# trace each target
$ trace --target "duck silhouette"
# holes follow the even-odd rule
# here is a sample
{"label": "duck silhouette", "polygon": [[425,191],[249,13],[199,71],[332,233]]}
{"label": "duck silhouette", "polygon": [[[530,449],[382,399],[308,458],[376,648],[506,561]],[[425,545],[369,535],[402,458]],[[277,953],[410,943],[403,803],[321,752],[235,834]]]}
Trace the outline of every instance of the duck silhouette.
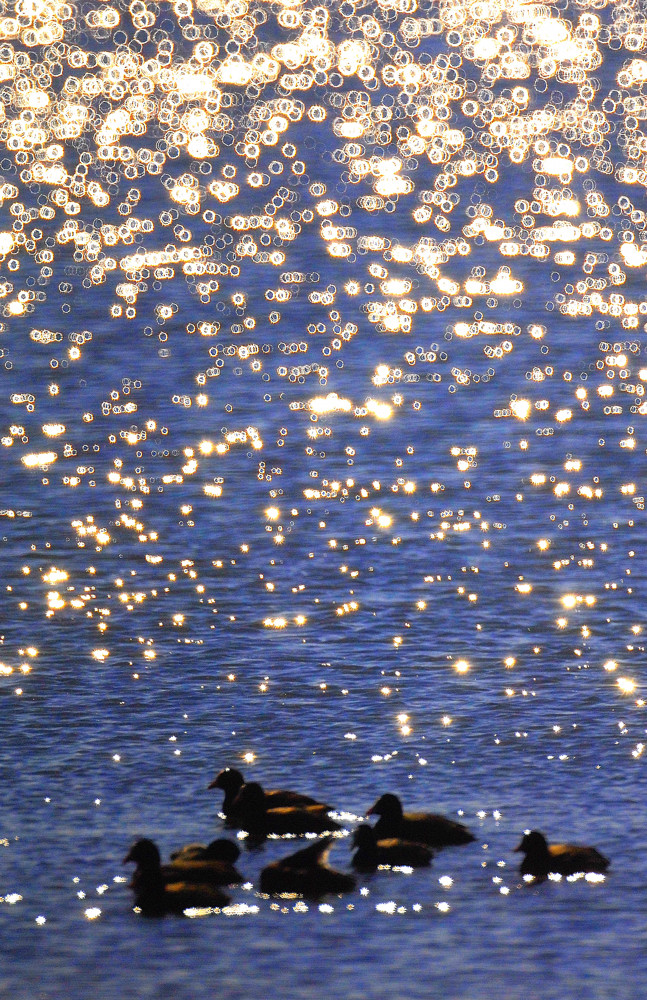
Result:
{"label": "duck silhouette", "polygon": [[373,828],[377,840],[399,838],[437,848],[465,844],[475,840],[474,835],[462,824],[440,815],[426,812],[404,812],[399,798],[391,793],[384,793],[368,811],[367,815],[379,815],[379,820]]}
{"label": "duck silhouette", "polygon": [[228,822],[256,836],[317,833],[340,830],[341,826],[328,817],[328,807],[322,804],[313,804],[301,806],[287,806],[268,808],[265,794],[260,784],[253,782],[243,785],[232,806]]}
{"label": "duck silhouette", "polygon": [[[183,854],[178,857],[172,858],[171,863],[160,866],[162,873],[167,883],[171,883],[179,881],[213,885],[234,885],[243,882],[243,877],[231,862],[223,860],[210,854],[208,845],[201,857],[189,857]],[[214,854],[221,854],[220,850],[216,850]]]}
{"label": "duck silhouette", "polygon": [[226,862],[233,865],[239,857],[241,852],[239,847],[234,841],[224,838],[219,838],[207,844],[197,843],[188,843],[170,854],[171,861],[217,861]]}
{"label": "duck silhouette", "polygon": [[220,908],[230,902],[230,897],[216,886],[182,879],[168,883],[162,868],[159,850],[153,841],[147,838],[140,838],[133,845],[124,859],[124,863],[132,862],[137,866],[131,883],[135,898],[135,905],[146,916],[155,917],[167,914],[180,914],[189,909],[196,907]]}
{"label": "duck silhouette", "polygon": [[[245,782],[243,775],[239,770],[227,767],[219,772],[215,779],[208,785],[208,789],[219,788],[225,793],[222,805],[222,812],[228,817],[236,799]],[[264,791],[266,808],[297,807],[313,805],[323,805],[328,810],[330,807],[307,795],[287,789],[269,789]]]}
{"label": "duck silhouette", "polygon": [[411,868],[429,866],[434,853],[424,844],[404,840],[397,838],[377,839],[374,829],[365,823],[356,828],[352,836],[352,843],[357,849],[352,859],[352,866],[359,870],[367,872],[374,871],[380,866],[406,866]]}
{"label": "duck silhouette", "polygon": [[351,891],[356,887],[356,881],[353,876],[330,868],[325,862],[334,838],[326,836],[308,847],[270,864],[262,870],[260,878],[260,891],[269,894],[296,894],[315,899],[329,893],[341,893]]}
{"label": "duck silhouette", "polygon": [[543,834],[535,830],[525,833],[515,852],[522,852],[525,856],[520,865],[520,874],[530,875],[539,881],[545,880],[551,872],[567,876],[579,873],[598,872],[605,872],[611,862],[594,847],[565,843],[549,844]]}

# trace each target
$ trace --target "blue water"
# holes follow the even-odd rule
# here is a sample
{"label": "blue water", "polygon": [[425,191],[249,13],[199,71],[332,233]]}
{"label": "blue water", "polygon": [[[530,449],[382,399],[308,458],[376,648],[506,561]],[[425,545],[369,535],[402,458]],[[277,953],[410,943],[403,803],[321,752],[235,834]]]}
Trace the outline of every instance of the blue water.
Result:
{"label": "blue water", "polygon": [[[456,5],[469,38],[460,50],[450,8],[410,9],[409,21],[440,18],[418,47],[407,43],[406,11],[369,4],[357,16],[375,15],[420,65],[450,56],[466,89],[457,95],[452,79],[421,85],[415,97],[383,81],[362,91],[391,115],[392,136],[339,137],[342,106],[361,85],[353,74],[292,93],[293,121],[255,158],[237,151],[257,112],[290,95],[272,82],[262,92],[222,82],[232,122],[214,159],[188,153],[168,122],[168,84],[160,76],[146,136],[99,137],[100,123],[127,98],[68,90],[96,114],[82,136],[61,139],[53,110],[62,106],[63,83],[102,73],[24,32],[0,58],[14,67],[2,95],[9,124],[24,112],[25,57],[51,109],[30,104],[43,132],[19,148],[4,133],[2,231],[41,228],[36,248],[16,243],[4,257],[1,280],[8,281],[0,339],[0,527],[4,596],[0,628],[1,934],[0,994],[21,998],[313,997],[473,1000],[640,998],[647,987],[644,935],[645,578],[644,263],[625,265],[628,243],[642,247],[644,182],[621,171],[639,163],[642,37],[635,26],[643,6],[544,5],[532,15],[509,8],[507,21],[534,61],[528,74],[488,83],[494,50],[468,48],[506,28],[497,11]],[[438,853],[430,870],[361,876],[355,893],[311,902],[264,898],[255,889],[260,868],[296,846],[273,840],[239,859],[248,884],[233,891],[233,908],[196,919],[147,920],[133,912],[124,856],[136,836],[152,836],[165,856],[181,843],[220,835],[219,796],[206,786],[228,764],[264,784],[300,788],[335,805],[350,830],[382,792],[395,790],[406,805],[460,817],[476,834],[475,844]],[[499,150],[497,178],[456,173],[455,204],[436,205],[424,225],[412,219],[444,169],[423,153],[404,150],[398,127],[415,132],[416,106],[450,107],[448,122],[480,156],[493,145],[464,102],[527,88],[523,114],[564,107],[587,119],[568,72],[581,66],[580,97],[606,126],[597,137],[566,122],[537,134],[521,165]],[[523,885],[513,849],[528,827],[559,840],[593,844],[613,861],[607,877]],[[63,42],[96,53],[151,52],[168,37],[175,44],[171,68],[190,58],[195,43],[179,11],[158,12],[154,38],[118,5],[120,31],[63,19]],[[160,252],[171,243],[241,272],[220,275],[207,303],[176,260],[174,276],[128,273],[127,254]],[[84,155],[110,198],[102,207],[81,193],[76,216],[53,201],[57,183],[24,179],[25,163],[61,161],[71,177]],[[377,175],[351,184],[347,148],[353,140],[364,148],[349,158],[398,157],[414,188],[369,213],[361,204]],[[254,257],[242,252],[232,216],[262,215],[273,196],[302,228],[290,241],[275,229]],[[412,249],[421,237],[465,242],[469,251],[437,262],[438,273],[359,243],[369,235]],[[131,177],[117,159],[103,166],[97,150],[111,141],[168,153],[161,175]],[[278,8],[258,4],[254,46],[266,52],[301,33],[278,22]],[[608,227],[606,234],[548,238],[543,260],[529,255],[533,229],[556,221]],[[56,236],[70,217],[102,244],[98,260],[116,259],[96,285],[87,251]],[[516,293],[446,292],[438,281],[493,280],[503,265],[523,284]],[[329,37],[338,47],[362,32],[347,4],[330,9]],[[153,220],[133,245],[107,243],[105,226],[127,218]],[[191,215],[168,192],[184,172],[201,182],[200,211]],[[410,332],[390,332],[370,318],[369,305],[389,302],[412,322]],[[214,73],[235,30],[202,6],[192,15],[221,45]],[[330,256],[322,218],[353,229],[347,258]],[[206,189],[235,165],[239,195],[223,206]],[[596,290],[576,288],[593,274],[600,296],[586,315],[570,316],[559,308]],[[538,199],[544,190],[579,203],[576,214],[543,211]],[[475,218],[502,220],[511,234],[490,239],[469,230]],[[396,56],[385,35],[371,56],[380,73]],[[347,870],[351,843],[344,837],[334,844],[329,863]],[[465,338],[456,324],[482,321],[510,325]],[[334,391],[349,406],[325,413],[312,401]],[[599,61],[558,46],[587,36]],[[571,162],[566,178],[541,165],[550,153]],[[132,317],[120,285],[141,282]],[[205,103],[174,97],[179,116]],[[388,277],[410,281],[407,291],[379,287]],[[514,238],[526,250],[510,257],[500,247]],[[221,328],[204,337],[195,324],[218,320]],[[370,399],[391,407],[384,420],[370,410]],[[275,266],[257,256],[264,251],[286,254]],[[327,111],[324,124],[307,117],[315,106]],[[57,140],[63,153],[39,154]]]}

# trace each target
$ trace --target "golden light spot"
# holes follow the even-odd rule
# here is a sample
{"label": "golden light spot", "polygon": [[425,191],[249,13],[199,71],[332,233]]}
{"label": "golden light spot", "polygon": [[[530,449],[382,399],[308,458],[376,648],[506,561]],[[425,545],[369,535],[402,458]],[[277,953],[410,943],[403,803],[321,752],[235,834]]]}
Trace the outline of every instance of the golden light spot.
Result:
{"label": "golden light spot", "polygon": [[287,627],[288,623],[287,619],[281,616],[274,618],[269,617],[265,619],[263,623],[266,628],[283,629]]}
{"label": "golden light spot", "polygon": [[510,408],[513,414],[517,419],[524,420],[528,419],[532,407],[530,401],[525,399],[512,400],[510,404]]}
{"label": "golden light spot", "polygon": [[352,407],[350,399],[341,398],[334,392],[330,392],[324,397],[315,397],[310,400],[308,404],[309,409],[313,412],[320,415],[332,412],[349,412]]}
{"label": "golden light spot", "polygon": [[22,456],[21,461],[28,468],[33,468],[38,467],[45,468],[53,463],[57,460],[58,456],[56,453],[49,451],[47,452],[33,453]]}
{"label": "golden light spot", "polygon": [[541,163],[541,170],[552,176],[556,176],[565,177],[569,180],[574,168],[574,162],[564,157],[556,156],[544,157]]}
{"label": "golden light spot", "polygon": [[392,414],[392,408],[387,404],[378,402],[370,398],[366,403],[367,410],[380,420],[386,420],[390,418]]}

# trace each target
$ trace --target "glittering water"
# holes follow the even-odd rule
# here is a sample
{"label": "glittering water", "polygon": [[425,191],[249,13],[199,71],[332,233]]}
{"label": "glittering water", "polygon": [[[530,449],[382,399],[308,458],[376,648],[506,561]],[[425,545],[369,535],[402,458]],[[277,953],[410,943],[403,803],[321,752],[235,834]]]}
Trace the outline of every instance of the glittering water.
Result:
{"label": "glittering water", "polygon": [[[0,640],[2,806],[0,896],[3,954],[0,990],[18,997],[239,997],[255,995],[426,998],[437,992],[450,1000],[638,997],[644,993],[644,694],[645,296],[647,11],[644,3],[351,2],[63,3],[20,0],[0,8],[0,372],[0,504],[4,598]],[[262,866],[295,845],[272,841],[240,859],[250,885],[235,891],[231,910],[191,920],[148,921],[133,914],[123,858],[134,835],[153,836],[165,855],[180,843],[217,835],[219,800],[205,786],[228,763],[257,780],[308,790],[358,818],[386,790],[398,791],[406,805],[457,814],[476,832],[477,844],[440,853],[430,871],[363,876],[356,893],[312,903],[264,899],[253,888]],[[527,827],[600,848],[614,862],[608,877],[522,886],[513,849]],[[329,860],[346,869],[350,842],[341,837]]]}

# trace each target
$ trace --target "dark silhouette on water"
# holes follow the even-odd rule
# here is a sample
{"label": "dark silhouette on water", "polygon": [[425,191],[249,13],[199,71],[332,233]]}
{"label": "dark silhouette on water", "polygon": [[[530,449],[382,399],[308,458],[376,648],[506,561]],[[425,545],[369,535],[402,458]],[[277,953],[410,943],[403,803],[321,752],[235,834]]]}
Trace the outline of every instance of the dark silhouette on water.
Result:
{"label": "dark silhouette on water", "polygon": [[[245,783],[242,773],[238,769],[228,767],[220,771],[214,780],[208,785],[208,789],[217,788],[222,789],[225,793],[221,809],[225,816],[229,817],[231,810],[238,795]],[[328,810],[329,806],[309,796],[287,789],[270,789],[264,791],[267,809],[295,806],[323,805]]]}
{"label": "dark silhouette on water", "polygon": [[352,864],[356,869],[367,872],[374,871],[381,865],[417,867],[422,867],[430,865],[434,853],[424,844],[403,840],[399,838],[390,838],[378,840],[374,829],[366,824],[362,824],[353,832],[352,843],[357,849],[352,859]]}
{"label": "dark silhouette on water", "polygon": [[156,917],[171,913],[180,914],[188,909],[196,907],[220,908],[230,902],[230,897],[216,886],[181,879],[168,883],[162,868],[159,850],[149,838],[141,838],[135,842],[124,859],[124,863],[133,862],[136,868],[131,884],[135,898],[135,904],[145,916]]}
{"label": "dark silhouette on water", "polygon": [[465,844],[475,840],[474,835],[462,824],[440,815],[426,812],[403,812],[399,798],[394,794],[386,793],[369,809],[367,815],[377,814],[380,818],[373,829],[377,839],[399,838],[437,848]]}
{"label": "dark silhouette on water", "polygon": [[270,864],[262,870],[260,880],[260,891],[269,894],[297,894],[316,899],[328,893],[339,893],[352,891],[357,883],[353,876],[330,868],[326,862],[333,838],[326,836],[308,847]]}
{"label": "dark silhouette on water", "polygon": [[236,885],[244,881],[243,877],[231,862],[202,856],[202,858],[195,858],[179,857],[172,860],[170,864],[162,865],[161,870],[167,883],[186,881],[193,883],[216,885]]}
{"label": "dark silhouette on water", "polygon": [[224,838],[219,838],[206,845],[199,843],[190,843],[171,853],[171,861],[217,861],[226,862],[233,865],[240,855],[240,848],[234,841]]}
{"label": "dark silhouette on water", "polygon": [[236,799],[229,818],[230,823],[254,835],[263,837],[269,834],[289,834],[322,833],[341,829],[340,825],[328,817],[328,807],[322,804],[299,806],[286,806],[275,808],[267,808],[266,797],[260,784],[254,782],[243,785]]}
{"label": "dark silhouette on water", "polygon": [[538,881],[544,881],[551,872],[565,876],[590,872],[605,872],[611,862],[594,847],[560,843],[549,845],[543,834],[535,830],[526,833],[514,852],[523,852],[525,856],[520,866],[520,874],[531,875]]}

